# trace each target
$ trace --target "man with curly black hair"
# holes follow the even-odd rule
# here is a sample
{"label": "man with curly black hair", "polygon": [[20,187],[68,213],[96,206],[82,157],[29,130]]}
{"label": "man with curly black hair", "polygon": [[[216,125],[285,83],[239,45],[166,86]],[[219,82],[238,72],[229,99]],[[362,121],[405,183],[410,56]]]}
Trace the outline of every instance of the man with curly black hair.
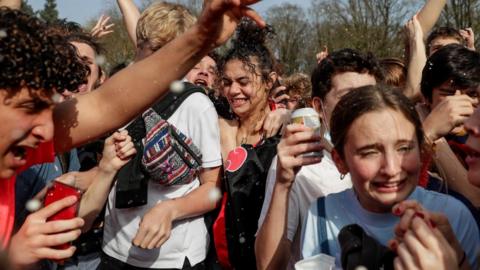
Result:
{"label": "man with curly black hair", "polygon": [[264,24],[260,17],[247,7],[258,0],[244,0],[233,2],[225,0],[213,0],[207,2],[199,22],[186,32],[147,58],[123,70],[109,80],[96,91],[55,104],[55,93],[75,89],[84,81],[86,69],[78,61],[68,44],[62,38],[45,34],[45,26],[42,22],[19,11],[14,11],[4,7],[0,9],[0,121],[2,125],[0,129],[0,217],[0,235],[1,243],[4,248],[9,245],[10,258],[16,266],[24,266],[35,262],[43,258],[62,260],[71,256],[75,248],[60,250],[53,247],[69,242],[77,238],[84,223],[80,218],[50,222],[45,221],[58,211],[75,203],[75,198],[69,197],[54,203],[30,215],[17,234],[10,239],[14,216],[14,196],[15,174],[34,163],[51,161],[54,151],[60,153],[100,136],[123,125],[147,108],[167,91],[169,84],[176,78],[181,77],[215,46],[222,44],[230,37],[240,18],[244,16],[253,17],[259,24]]}

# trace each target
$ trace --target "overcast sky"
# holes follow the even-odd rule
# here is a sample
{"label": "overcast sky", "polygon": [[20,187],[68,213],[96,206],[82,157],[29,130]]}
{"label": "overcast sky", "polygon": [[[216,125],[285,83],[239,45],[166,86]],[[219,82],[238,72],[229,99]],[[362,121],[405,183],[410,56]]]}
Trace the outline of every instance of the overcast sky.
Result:
{"label": "overcast sky", "polygon": [[[59,12],[59,17],[63,18],[83,24],[88,20],[101,14],[104,9],[109,5],[116,4],[116,0],[57,0],[57,5]],[[304,7],[308,7],[311,0],[264,0],[255,6],[255,9],[262,13],[270,7],[284,2],[289,2],[298,4]],[[42,9],[44,4],[45,0],[27,0],[28,3],[31,4],[34,10]],[[138,2],[138,0],[134,0]]]}

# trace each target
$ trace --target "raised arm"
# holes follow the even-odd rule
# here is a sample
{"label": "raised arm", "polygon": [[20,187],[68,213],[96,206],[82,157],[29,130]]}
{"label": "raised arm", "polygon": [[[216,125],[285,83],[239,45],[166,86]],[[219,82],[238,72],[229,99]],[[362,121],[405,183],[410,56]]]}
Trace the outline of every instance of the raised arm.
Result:
{"label": "raised arm", "polygon": [[436,23],[441,13],[447,2],[446,0],[427,0],[425,4],[422,8],[418,13],[418,20],[425,35],[425,37],[428,32],[430,32],[433,27]]}
{"label": "raised arm", "polygon": [[420,24],[418,19],[418,15],[415,15],[412,19],[408,21],[406,25],[406,29],[409,45],[409,54],[406,83],[405,88],[405,95],[409,98],[414,101],[419,101],[421,98],[421,94],[420,87],[422,72],[427,60],[425,46],[423,41],[424,35]]}
{"label": "raised arm", "polygon": [[137,7],[133,1],[134,0],[117,0],[117,3],[123,16],[123,21],[129,37],[135,48],[136,44],[136,29],[137,23],[140,17],[140,13]]}
{"label": "raised arm", "polygon": [[95,91],[61,103],[56,106],[53,116],[55,127],[55,147],[57,152],[62,152],[97,138],[107,132],[120,127],[139,114],[164,95],[172,81],[181,78],[213,48],[227,41],[234,31],[239,20],[244,16],[250,17],[262,26],[265,24],[258,14],[247,7],[261,0],[239,0],[235,1],[221,0],[212,0],[205,3],[205,7],[199,20],[191,29],[145,59],[126,68],[115,75]]}
{"label": "raised arm", "polygon": [[131,139],[126,130],[120,132],[116,132],[105,140],[105,142],[102,157],[97,168],[95,169],[96,173],[91,184],[82,197],[80,204],[79,212],[78,216],[84,219],[85,223],[81,231],[88,231],[103,208],[107,199],[116,173],[135,155],[136,151]]}
{"label": "raised arm", "polygon": [[269,208],[264,220],[258,231],[255,243],[255,253],[257,260],[257,269],[285,269],[291,256],[291,248],[292,242],[288,239],[287,234],[289,200],[290,192],[294,182],[296,173],[304,166],[320,162],[321,158],[315,157],[302,157],[302,154],[312,151],[323,151],[323,145],[316,143],[320,139],[313,131],[307,127],[295,124],[286,126],[282,139],[277,147],[277,174],[276,179]]}
{"label": "raised arm", "polygon": [[21,7],[21,0],[0,0],[0,7],[4,6],[8,7],[12,9],[20,9]]}

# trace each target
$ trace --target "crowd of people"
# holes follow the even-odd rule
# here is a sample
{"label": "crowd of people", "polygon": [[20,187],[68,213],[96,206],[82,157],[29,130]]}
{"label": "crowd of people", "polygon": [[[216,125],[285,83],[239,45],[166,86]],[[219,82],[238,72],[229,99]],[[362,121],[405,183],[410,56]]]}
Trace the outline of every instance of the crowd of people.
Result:
{"label": "crowd of people", "polygon": [[[314,264],[315,269],[437,269],[479,269],[480,245],[480,53],[475,51],[473,30],[435,26],[447,0],[430,0],[405,24],[406,58],[377,58],[374,52],[363,52],[350,48],[325,49],[317,54],[315,70],[286,75],[268,41],[275,36],[275,25],[267,25],[250,6],[260,0],[208,0],[197,19],[184,5],[162,1],[154,2],[141,12],[132,0],[117,0],[129,38],[135,49],[135,59],[106,71],[98,59],[105,50],[100,40],[113,31],[108,17],[102,16],[92,30],[66,20],[46,23],[19,10],[21,0],[0,0],[0,123],[0,261],[0,269],[304,269],[306,263]],[[302,110],[321,122],[318,129],[292,120],[293,112]],[[228,46],[220,52],[214,49],[228,42]]]}

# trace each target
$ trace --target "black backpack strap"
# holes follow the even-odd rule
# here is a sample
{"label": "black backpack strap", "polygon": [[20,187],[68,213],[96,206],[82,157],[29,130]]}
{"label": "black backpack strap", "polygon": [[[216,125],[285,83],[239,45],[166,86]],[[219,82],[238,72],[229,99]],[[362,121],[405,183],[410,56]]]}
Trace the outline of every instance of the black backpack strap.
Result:
{"label": "black backpack strap", "polygon": [[185,100],[192,94],[197,93],[202,93],[206,95],[205,90],[200,87],[184,81],[184,90],[179,93],[175,93],[171,91],[168,92],[168,94],[155,104],[151,107],[164,119],[168,119],[180,106],[183,102]]}
{"label": "black backpack strap", "polygon": [[319,232],[318,232],[320,247],[320,252],[325,254],[330,255],[330,251],[328,243],[328,239],[326,227],[326,218],[325,201],[325,197],[321,197],[317,199],[317,204],[318,220],[317,218],[318,228]]}

